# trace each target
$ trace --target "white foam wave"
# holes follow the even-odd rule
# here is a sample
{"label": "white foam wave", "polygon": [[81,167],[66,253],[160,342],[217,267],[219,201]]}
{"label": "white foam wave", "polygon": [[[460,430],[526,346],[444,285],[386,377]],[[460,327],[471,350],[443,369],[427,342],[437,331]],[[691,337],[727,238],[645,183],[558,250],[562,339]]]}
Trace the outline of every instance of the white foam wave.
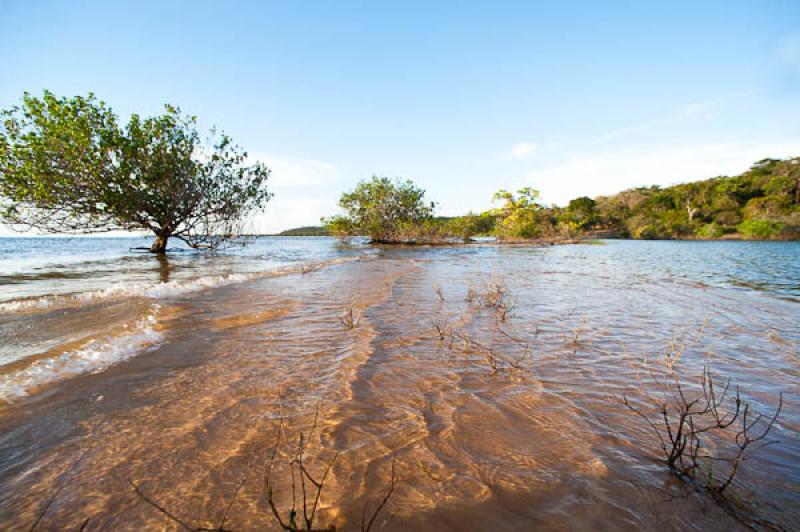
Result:
{"label": "white foam wave", "polygon": [[[111,335],[89,341],[78,349],[55,356],[35,360],[25,367],[0,374],[0,400],[8,402],[27,396],[36,389],[54,382],[82,374],[101,372],[113,365],[159,345],[163,340],[163,336],[156,327],[161,306],[152,302],[150,314],[132,324],[126,325],[127,333],[122,335]],[[27,300],[15,301],[0,304],[0,313],[59,307],[79,306],[90,302],[115,298],[142,297],[156,300],[165,299],[220,286],[266,277],[314,271],[333,264],[365,259],[371,256],[354,256],[313,263],[297,264],[268,271],[244,274],[231,274],[201,277],[196,279],[161,283],[135,283],[119,284],[100,290],[69,295],[57,295]]]}
{"label": "white foam wave", "polygon": [[66,352],[57,356],[36,360],[26,367],[0,375],[0,399],[9,402],[28,395],[32,390],[59,380],[83,374],[100,372],[145,350],[153,348],[163,341],[163,336],[155,328],[160,306],[154,303],[152,311],[149,315],[130,326],[127,334],[106,337],[92,340],[75,350]]}
{"label": "white foam wave", "polygon": [[266,277],[317,270],[325,266],[356,260],[362,260],[371,256],[353,256],[340,258],[322,262],[300,264],[254,273],[237,273],[200,277],[195,279],[154,283],[118,283],[103,289],[75,294],[46,296],[0,303],[0,313],[9,313],[75,306],[104,300],[131,297],[141,297],[153,299],[167,299],[199,291]]}

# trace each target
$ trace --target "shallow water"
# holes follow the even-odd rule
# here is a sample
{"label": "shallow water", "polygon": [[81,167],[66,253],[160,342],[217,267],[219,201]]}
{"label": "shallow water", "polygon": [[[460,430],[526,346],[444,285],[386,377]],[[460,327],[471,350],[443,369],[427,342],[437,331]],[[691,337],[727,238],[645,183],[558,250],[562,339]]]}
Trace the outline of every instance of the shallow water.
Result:
{"label": "shallow water", "polygon": [[[101,257],[93,253],[102,243],[74,238],[69,260],[50,260],[64,249],[49,242],[51,252],[32,251],[20,266],[0,259],[4,307],[0,308],[0,528],[30,527],[41,515],[40,527],[104,529],[173,528],[177,526],[136,494],[132,485],[191,526],[217,527],[235,493],[224,527],[237,530],[278,529],[265,495],[264,474],[280,425],[293,446],[300,433],[310,434],[305,461],[318,479],[335,452],[339,454],[324,485],[317,525],[359,529],[365,503],[372,512],[389,487],[393,458],[398,481],[373,529],[407,530],[478,529],[740,529],[746,521],[793,529],[800,527],[800,353],[800,245],[793,243],[622,242],[542,248],[492,246],[388,249],[342,246],[329,239],[260,239],[253,246],[214,257],[175,252],[166,261],[126,251],[131,241],[115,240]],[[731,490],[739,516],[704,494],[676,486],[658,459],[658,444],[621,400],[645,401],[651,372],[667,352],[681,352],[678,370],[692,386],[707,360],[718,374],[731,377],[758,411],[771,412],[783,390],[783,412],[771,436],[781,442],[750,454]],[[291,506],[287,444],[281,439],[271,478],[276,506],[284,513]],[[481,300],[497,284],[505,285],[509,313],[499,313]],[[351,307],[354,327],[344,325]]]}

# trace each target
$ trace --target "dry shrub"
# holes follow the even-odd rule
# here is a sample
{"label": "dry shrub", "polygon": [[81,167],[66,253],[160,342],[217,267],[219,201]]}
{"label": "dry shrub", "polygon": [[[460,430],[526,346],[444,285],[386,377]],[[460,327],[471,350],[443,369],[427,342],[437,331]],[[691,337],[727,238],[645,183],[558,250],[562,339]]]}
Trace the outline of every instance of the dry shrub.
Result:
{"label": "dry shrub", "polygon": [[354,329],[358,324],[360,320],[361,314],[354,306],[353,304],[348,304],[344,311],[339,316],[340,323],[347,329]]}
{"label": "dry shrub", "polygon": [[[332,525],[321,528],[315,525],[321,498],[329,475],[338,457],[338,452],[334,452],[316,473],[312,472],[306,461],[306,452],[317,428],[319,409],[316,410],[312,427],[307,435],[301,431],[298,435],[296,444],[292,443],[286,433],[283,417],[281,417],[275,440],[264,475],[264,482],[268,504],[275,519],[282,529],[290,532],[335,531],[336,527]],[[396,482],[395,458],[392,458],[390,486],[369,517],[367,503],[363,508],[360,528],[362,532],[369,531],[393,494]],[[282,456],[284,468],[289,470],[289,479],[283,479],[281,483],[291,494],[291,506],[282,512],[278,507],[274,497],[274,489],[275,485],[274,472]]]}
{"label": "dry shrub", "polygon": [[446,345],[449,351],[459,351],[465,355],[476,354],[480,355],[495,375],[508,367],[515,369],[522,369],[522,363],[526,360],[533,361],[533,352],[530,344],[512,335],[497,325],[493,331],[505,337],[523,351],[519,356],[498,356],[494,341],[488,343],[480,340],[475,336],[468,333],[466,329],[452,327],[445,321],[440,320],[432,322],[437,339]]}
{"label": "dry shrub", "polygon": [[[650,368],[650,383],[655,392],[644,390],[645,401],[643,406],[636,405],[623,394],[623,402],[630,410],[643,419],[657,443],[668,467],[676,476],[720,495],[724,493],[732,483],[749,451],[760,449],[775,442],[765,440],[776,423],[782,408],[782,393],[779,394],[777,407],[771,416],[755,413],[753,407],[741,397],[739,387],[731,388],[731,379],[727,379],[720,385],[707,362],[699,379],[699,386],[693,386],[678,375],[676,365],[683,352],[683,348],[671,350],[665,357],[664,371],[660,374]],[[757,442],[765,442],[754,447]]]}
{"label": "dry shrub", "polygon": [[434,290],[439,299],[442,304],[445,300],[445,299],[443,295],[441,287],[438,285],[434,285]]}
{"label": "dry shrub", "polygon": [[502,277],[486,282],[482,291],[475,291],[470,287],[467,292],[466,301],[470,303],[477,303],[486,308],[494,311],[499,321],[506,321],[511,314],[515,305],[513,300],[510,295],[504,279]]}
{"label": "dry shrub", "polygon": [[[333,524],[322,528],[317,525],[319,508],[326,483],[338,457],[338,452],[332,453],[329,459],[323,462],[318,471],[313,471],[306,458],[306,453],[317,429],[319,416],[318,407],[309,433],[299,432],[294,444],[287,434],[285,419],[281,413],[274,444],[268,451],[265,459],[263,481],[268,506],[277,523],[283,530],[291,532],[332,532],[337,529]],[[136,495],[181,529],[196,532],[221,532],[230,531],[225,526],[237,497],[255,467],[257,460],[253,460],[246,469],[230,498],[225,505],[225,510],[218,524],[213,527],[196,527],[178,516],[149,496],[133,480],[128,480]],[[394,491],[397,479],[394,457],[391,466],[391,478],[389,487],[372,512],[368,512],[368,503],[363,506],[360,528],[361,532],[368,532],[374,525],[378,516],[388,503]],[[280,510],[274,496],[277,485],[291,492],[291,504],[287,509]],[[281,464],[289,473],[286,478],[277,479],[275,473]]]}

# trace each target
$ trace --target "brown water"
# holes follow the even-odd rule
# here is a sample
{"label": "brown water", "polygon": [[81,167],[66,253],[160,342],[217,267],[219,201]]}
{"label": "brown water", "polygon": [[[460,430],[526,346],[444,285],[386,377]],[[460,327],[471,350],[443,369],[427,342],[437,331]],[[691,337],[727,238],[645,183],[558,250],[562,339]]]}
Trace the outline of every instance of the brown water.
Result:
{"label": "brown water", "polygon": [[[359,530],[364,504],[374,509],[390,485],[392,459],[396,463],[397,486],[372,530],[669,529],[727,530],[745,528],[744,520],[767,522],[784,529],[800,528],[800,333],[798,304],[781,291],[760,292],[657,272],[646,261],[619,263],[619,256],[597,245],[554,249],[510,248],[397,249],[308,271],[256,276],[239,282],[156,300],[138,297],[89,300],[83,305],[21,308],[1,323],[9,352],[22,353],[0,369],[16,387],[0,411],[0,529],[29,528],[41,515],[41,529],[78,529],[88,519],[87,530],[178,528],[135,493],[131,480],[148,497],[193,527],[217,527],[235,493],[224,528],[238,530],[278,530],[264,490],[264,471],[281,422],[292,442],[319,420],[306,449],[306,462],[315,476],[339,452],[323,491],[317,525]],[[699,374],[709,358],[718,374],[731,376],[758,410],[768,412],[784,391],[784,410],[772,435],[781,442],[750,454],[730,492],[740,517],[703,492],[683,488],[667,472],[647,427],[621,403],[623,394],[642,399],[651,366],[673,350],[681,351],[680,371],[687,379]],[[87,370],[52,371],[58,379],[40,379],[41,361],[51,361],[83,349],[79,365],[95,361],[114,346],[117,337],[133,350]],[[290,506],[291,478],[281,451],[272,474],[275,504],[284,512]],[[511,309],[505,317],[483,303],[483,295],[502,284]],[[342,316],[352,306],[355,327],[344,326]],[[130,326],[117,330],[122,315]],[[89,350],[86,341],[103,340]]]}

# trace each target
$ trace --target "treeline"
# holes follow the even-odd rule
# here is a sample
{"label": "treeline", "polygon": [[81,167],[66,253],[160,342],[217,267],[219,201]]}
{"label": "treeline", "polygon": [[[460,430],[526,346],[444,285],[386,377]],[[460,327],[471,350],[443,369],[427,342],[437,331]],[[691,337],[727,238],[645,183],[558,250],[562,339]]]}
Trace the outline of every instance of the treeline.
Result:
{"label": "treeline", "polygon": [[482,213],[471,213],[455,217],[434,217],[437,203],[425,200],[425,191],[409,180],[393,180],[387,177],[374,176],[369,180],[361,181],[353,190],[342,195],[338,204],[345,213],[321,220],[325,229],[335,236],[368,236],[376,243],[441,243],[467,239],[478,236],[493,236],[506,241],[540,239],[553,239],[574,237],[594,223],[594,202],[587,198],[578,198],[565,208],[545,207],[538,201],[539,191],[529,187],[513,192],[499,190],[492,200],[499,206]]}
{"label": "treeline", "polygon": [[277,236],[287,236],[291,237],[302,236],[330,236],[330,232],[323,226],[304,226],[302,227],[294,228],[280,232]]}
{"label": "treeline", "polygon": [[[260,162],[253,162],[229,136],[212,130],[208,136],[198,130],[196,117],[183,114],[177,107],[166,105],[162,114],[150,117],[132,114],[125,125],[112,109],[92,94],[67,98],[45,91],[41,98],[25,93],[19,105],[0,111],[0,222],[17,229],[62,233],[85,233],[118,230],[145,230],[154,234],[152,252],[165,253],[169,239],[176,238],[197,249],[212,249],[247,234],[248,223],[273,197],[267,186],[270,170]],[[591,235],[647,239],[734,238],[759,239],[800,239],[800,159],[764,159],[740,176],[716,178],[663,188],[655,186],[630,189],[609,197],[578,197],[564,207],[542,205],[536,189],[500,190],[493,196],[494,209],[451,218],[435,216],[437,204],[425,198],[425,191],[410,181],[373,176],[339,198],[343,213],[323,220],[323,228],[307,227],[282,233],[286,235],[364,235],[379,243],[437,243],[490,235],[503,240],[563,239]]]}
{"label": "treeline", "polygon": [[323,219],[324,229],[334,235],[365,235],[380,243],[414,242],[425,243],[467,239],[477,236],[494,236],[503,240],[561,239],[595,235],[642,239],[706,239],[729,238],[762,239],[800,239],[800,157],[786,160],[768,159],[760,161],[744,174],[733,177],[720,177],[662,188],[657,186],[630,189],[612,196],[575,198],[565,207],[541,205],[538,192],[532,188],[523,188],[514,193],[504,190],[497,192],[493,199],[498,206],[485,212],[455,217],[435,217],[436,202],[425,201],[425,191],[410,182],[375,176],[359,183],[355,189],[342,195],[339,204],[345,214]]}
{"label": "treeline", "polygon": [[756,163],[749,171],[734,177],[720,177],[663,188],[655,186],[631,189],[612,196],[596,198],[593,203],[591,226],[617,230],[622,236],[645,239],[729,238],[764,239],[800,239],[800,157],[786,160],[765,159]]}

